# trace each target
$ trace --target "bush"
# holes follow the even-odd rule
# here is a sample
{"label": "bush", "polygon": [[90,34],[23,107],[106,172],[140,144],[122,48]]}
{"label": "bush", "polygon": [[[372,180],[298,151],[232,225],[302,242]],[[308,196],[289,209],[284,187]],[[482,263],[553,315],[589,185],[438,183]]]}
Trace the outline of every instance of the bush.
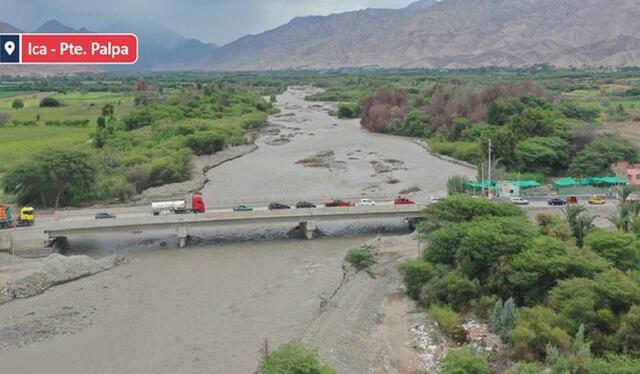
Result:
{"label": "bush", "polygon": [[359,118],[361,113],[361,107],[357,104],[342,103],[338,105],[337,117],[343,119],[348,119]]}
{"label": "bush", "polygon": [[584,245],[588,248],[614,263],[619,269],[624,270],[635,268],[640,260],[640,244],[635,235],[615,231],[597,230],[588,235],[585,239]]}
{"label": "bush", "polygon": [[309,348],[299,343],[289,343],[280,347],[267,356],[262,362],[260,366],[262,374],[338,374],[335,370],[320,361],[318,354]]}
{"label": "bush", "polygon": [[24,107],[24,103],[23,100],[19,99],[14,99],[12,103],[12,108],[15,109],[20,109]]}
{"label": "bush", "polygon": [[428,313],[437,323],[439,327],[446,335],[451,336],[454,332],[456,328],[459,324],[459,317],[457,313],[448,307],[446,306],[433,305],[429,308]]}
{"label": "bush", "polygon": [[376,259],[371,252],[367,249],[350,249],[345,257],[345,260],[357,269],[362,270],[367,269],[377,263]]}
{"label": "bush", "polygon": [[422,289],[420,295],[420,301],[425,305],[429,305],[433,303],[443,302],[452,307],[458,311],[464,310],[472,301],[480,296],[480,288],[476,280],[473,281],[464,275],[456,271],[451,271],[441,277],[435,277],[425,284]]}
{"label": "bush", "polygon": [[478,353],[471,347],[465,346],[452,351],[443,359],[440,367],[439,374],[488,374],[489,372],[488,364],[486,358],[482,355]]}
{"label": "bush", "polygon": [[498,300],[495,305],[491,318],[492,326],[493,331],[505,341],[508,333],[515,328],[518,314],[518,309],[512,297],[505,302],[503,304],[502,300]]}
{"label": "bush", "polygon": [[422,287],[432,278],[442,273],[442,270],[432,264],[418,260],[412,260],[404,263],[400,265],[399,269],[402,275],[404,284],[407,291],[407,295],[411,298],[415,300],[419,298]]}
{"label": "bush", "polygon": [[479,164],[482,160],[482,154],[477,142],[446,142],[433,140],[428,142],[432,151],[444,155],[460,160],[475,164]]}
{"label": "bush", "polygon": [[225,143],[225,138],[214,133],[210,132],[199,132],[189,136],[185,140],[185,145],[191,149],[197,155],[209,155],[220,151],[224,149]]}
{"label": "bush", "polygon": [[447,190],[449,196],[453,196],[459,194],[464,193],[466,190],[465,184],[469,182],[469,178],[465,176],[456,175],[448,178],[447,183]]}
{"label": "bush", "polygon": [[0,127],[3,126],[9,122],[11,118],[11,115],[7,113],[2,112],[1,114],[0,112]]}
{"label": "bush", "polygon": [[532,308],[521,308],[518,312],[518,318],[516,327],[507,334],[507,341],[511,344],[516,358],[528,360],[541,359],[546,356],[547,348],[547,344],[550,343],[558,347],[568,350],[571,342],[571,336],[560,327],[560,320],[553,310],[542,306],[537,306]]}
{"label": "bush", "polygon": [[611,355],[607,355],[606,357],[588,360],[583,365],[584,369],[586,369],[588,373],[593,374],[637,374],[640,367],[640,359],[634,359],[625,356]]}
{"label": "bush", "polygon": [[539,365],[531,363],[519,363],[513,367],[508,370],[505,374],[543,374],[546,372],[542,369],[541,369]]}
{"label": "bush", "polygon": [[39,106],[42,107],[60,107],[61,105],[60,101],[52,97],[46,97],[41,100]]}

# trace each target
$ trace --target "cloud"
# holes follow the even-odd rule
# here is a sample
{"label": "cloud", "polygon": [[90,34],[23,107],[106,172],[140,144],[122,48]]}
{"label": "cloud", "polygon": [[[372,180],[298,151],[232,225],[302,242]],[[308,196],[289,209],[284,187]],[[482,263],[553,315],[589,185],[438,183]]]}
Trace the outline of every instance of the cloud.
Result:
{"label": "cloud", "polygon": [[26,30],[33,30],[48,19],[56,19],[63,23],[76,28],[85,27],[91,30],[98,30],[120,20],[133,21],[145,20],[157,22],[170,27],[182,35],[220,44],[224,44],[244,35],[259,33],[285,23],[297,16],[322,15],[372,7],[381,8],[403,8],[414,0],[134,0],[82,0],[0,0],[0,20],[7,22]]}

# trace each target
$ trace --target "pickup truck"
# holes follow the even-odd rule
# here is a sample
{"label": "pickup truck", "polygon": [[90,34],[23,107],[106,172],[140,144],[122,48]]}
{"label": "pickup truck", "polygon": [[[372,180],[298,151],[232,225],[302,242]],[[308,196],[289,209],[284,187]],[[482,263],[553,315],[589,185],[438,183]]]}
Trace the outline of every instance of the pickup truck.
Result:
{"label": "pickup truck", "polygon": [[324,202],[324,206],[327,207],[347,207],[354,206],[356,205],[352,202],[339,200],[331,199],[332,200],[327,200]]}

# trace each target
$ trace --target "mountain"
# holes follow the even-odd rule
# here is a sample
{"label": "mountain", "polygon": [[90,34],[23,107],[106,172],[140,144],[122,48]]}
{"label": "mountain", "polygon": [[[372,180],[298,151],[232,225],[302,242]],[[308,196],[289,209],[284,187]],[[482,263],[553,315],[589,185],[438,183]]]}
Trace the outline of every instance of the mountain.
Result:
{"label": "mountain", "polygon": [[540,64],[549,64],[557,67],[640,66],[640,2],[635,0],[444,0],[437,2],[423,0],[401,10],[371,9],[330,15],[295,18],[287,24],[257,35],[248,35],[213,51],[209,56],[192,62],[164,66],[165,69],[240,70],[317,69],[348,67],[425,68],[469,68],[489,66],[518,67]]}
{"label": "mountain", "polygon": [[212,53],[218,46],[212,43],[204,43],[198,40],[184,37],[168,27],[154,22],[137,22],[133,23],[125,22],[118,22],[100,31],[105,33],[114,32],[121,32],[134,33],[138,36],[139,44],[139,58],[137,63],[133,65],[128,65],[112,66],[111,70],[149,70],[162,65],[178,63],[184,63],[193,59],[199,59]]}
{"label": "mountain", "polygon": [[[43,76],[66,75],[90,72],[99,72],[101,69],[93,65],[24,65],[0,64],[0,76],[4,75],[13,76]],[[22,33],[23,31],[7,23],[0,21],[0,33]]]}
{"label": "mountain", "polygon": [[49,20],[43,24],[37,29],[36,29],[35,33],[89,33],[90,31],[84,28],[78,29],[74,29],[70,27],[63,24],[56,20]]}
{"label": "mountain", "polygon": [[405,9],[410,10],[420,10],[429,8],[439,2],[439,0],[418,0],[408,5]]}

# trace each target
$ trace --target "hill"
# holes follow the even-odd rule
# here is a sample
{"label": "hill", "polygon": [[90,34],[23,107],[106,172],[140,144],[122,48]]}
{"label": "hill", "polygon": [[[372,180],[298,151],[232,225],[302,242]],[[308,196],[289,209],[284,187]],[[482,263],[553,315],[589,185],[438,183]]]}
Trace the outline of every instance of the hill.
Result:
{"label": "hill", "polygon": [[558,67],[640,66],[640,2],[633,0],[459,0],[445,0],[438,2],[422,0],[402,10],[380,9],[369,9],[326,16],[301,17],[275,29],[256,35],[248,35],[218,49],[205,58],[188,63],[165,66],[166,69],[243,70],[297,69],[321,69],[346,67],[425,68],[470,68],[490,66],[513,67],[548,64]]}

